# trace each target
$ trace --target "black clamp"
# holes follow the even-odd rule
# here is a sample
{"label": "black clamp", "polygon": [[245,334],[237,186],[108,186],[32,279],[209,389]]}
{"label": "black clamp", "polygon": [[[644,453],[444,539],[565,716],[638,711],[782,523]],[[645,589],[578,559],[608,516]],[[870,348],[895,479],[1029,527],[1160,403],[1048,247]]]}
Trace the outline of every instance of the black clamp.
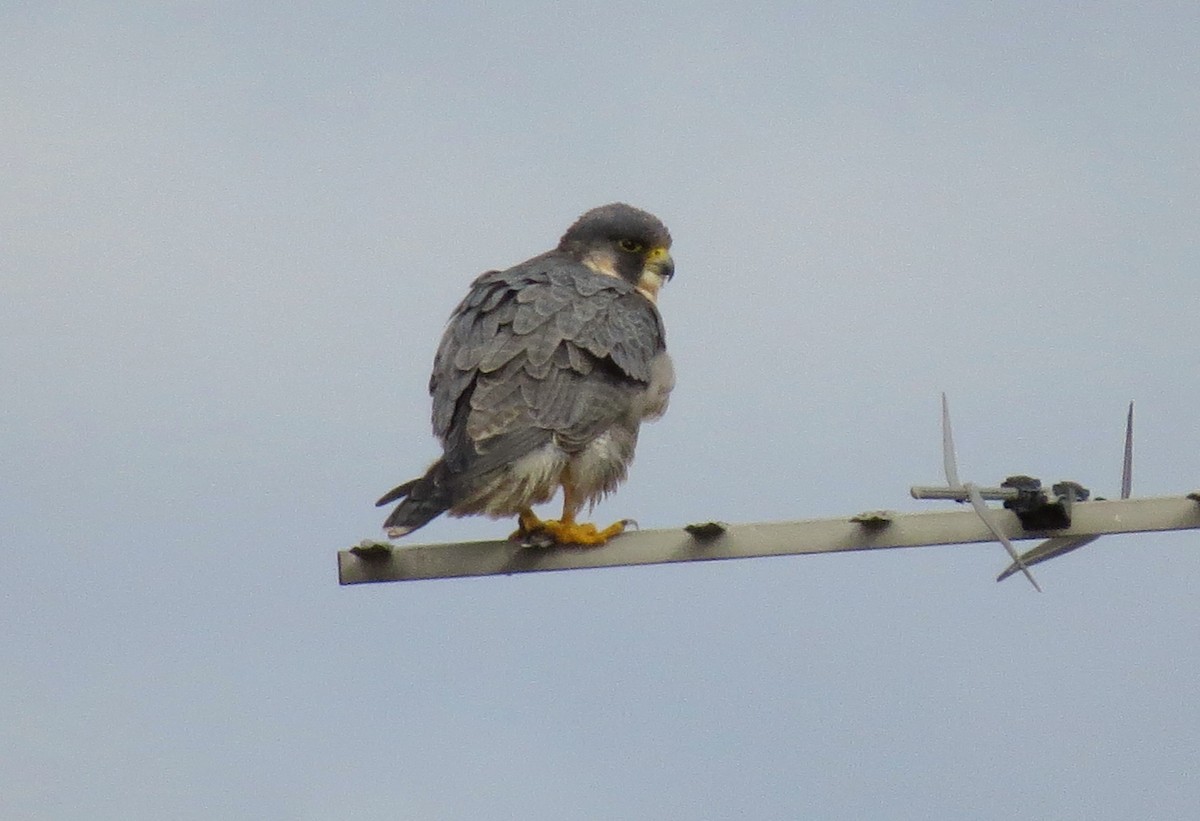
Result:
{"label": "black clamp", "polygon": [[1016,498],[1005,500],[1003,506],[1017,514],[1025,530],[1039,531],[1069,528],[1071,522],[1071,510],[1074,502],[1086,501],[1090,494],[1087,489],[1075,482],[1066,481],[1054,484],[1051,489],[1052,500],[1037,478],[1026,476],[1010,476],[1000,486],[1018,491]]}

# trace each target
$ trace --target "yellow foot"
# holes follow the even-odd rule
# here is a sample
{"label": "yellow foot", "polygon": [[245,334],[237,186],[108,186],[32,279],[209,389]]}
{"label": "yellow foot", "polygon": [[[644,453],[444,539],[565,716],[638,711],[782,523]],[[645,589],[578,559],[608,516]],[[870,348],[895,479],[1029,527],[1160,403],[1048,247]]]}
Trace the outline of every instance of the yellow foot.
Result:
{"label": "yellow foot", "polygon": [[519,527],[510,538],[539,546],[565,545],[594,546],[604,545],[613,537],[623,532],[631,522],[630,520],[619,521],[603,529],[598,529],[594,524],[555,520],[540,520],[531,514],[527,516],[523,514],[519,519]]}

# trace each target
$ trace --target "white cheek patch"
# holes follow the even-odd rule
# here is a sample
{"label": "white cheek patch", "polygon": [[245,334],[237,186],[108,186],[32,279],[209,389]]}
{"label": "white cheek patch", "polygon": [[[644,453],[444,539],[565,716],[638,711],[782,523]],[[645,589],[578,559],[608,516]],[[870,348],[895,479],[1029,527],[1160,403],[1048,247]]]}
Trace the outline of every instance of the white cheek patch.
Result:
{"label": "white cheek patch", "polygon": [[593,253],[584,257],[582,261],[584,265],[593,271],[600,274],[617,278],[621,278],[615,268],[615,261],[611,255],[600,253]]}

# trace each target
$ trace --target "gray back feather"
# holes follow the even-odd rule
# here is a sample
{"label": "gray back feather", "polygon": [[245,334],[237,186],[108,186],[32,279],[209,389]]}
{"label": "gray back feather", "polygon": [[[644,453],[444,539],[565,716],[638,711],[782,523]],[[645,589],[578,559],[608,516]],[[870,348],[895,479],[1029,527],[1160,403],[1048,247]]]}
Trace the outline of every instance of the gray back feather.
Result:
{"label": "gray back feather", "polygon": [[433,398],[433,430],[446,446],[446,460],[452,471],[476,475],[506,464],[555,437],[564,448],[577,449],[629,413],[632,397],[651,381],[651,359],[665,348],[665,334],[657,308],[624,280],[598,274],[556,250],[505,271],[491,271],[479,277],[450,319],[437,352],[429,389]]}

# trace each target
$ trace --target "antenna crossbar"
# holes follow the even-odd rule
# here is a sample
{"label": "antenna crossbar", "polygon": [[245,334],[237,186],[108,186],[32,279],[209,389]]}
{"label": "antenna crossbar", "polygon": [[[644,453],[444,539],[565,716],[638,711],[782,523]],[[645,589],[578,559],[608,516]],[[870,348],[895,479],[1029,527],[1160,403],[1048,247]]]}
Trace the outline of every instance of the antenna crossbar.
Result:
{"label": "antenna crossbar", "polygon": [[[684,528],[627,532],[601,547],[526,548],[509,540],[397,547],[386,543],[369,543],[338,552],[339,580],[344,585],[378,582],[498,575],[560,570],[641,565],[958,544],[994,542],[997,536],[972,509],[905,513],[879,511],[848,517],[734,525],[715,523]],[[1200,493],[1186,496],[1080,502],[1074,506],[1069,527],[1051,530],[1026,530],[1017,514],[1003,508],[992,511],[991,522],[1011,540],[1096,536],[1110,534],[1200,529]]]}

